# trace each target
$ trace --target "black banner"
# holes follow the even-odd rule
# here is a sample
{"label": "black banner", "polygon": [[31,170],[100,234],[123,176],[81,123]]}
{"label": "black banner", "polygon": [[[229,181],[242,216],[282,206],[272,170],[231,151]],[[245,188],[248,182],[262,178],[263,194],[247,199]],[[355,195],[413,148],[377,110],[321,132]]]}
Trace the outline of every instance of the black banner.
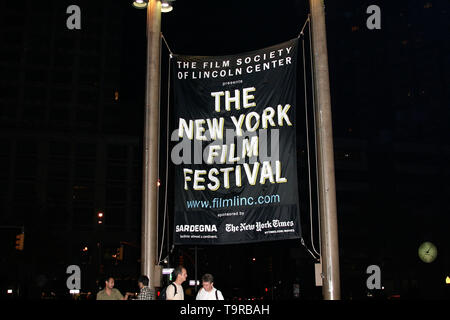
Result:
{"label": "black banner", "polygon": [[223,56],[187,56],[175,55],[172,60],[176,127],[172,135],[173,146],[171,156],[175,168],[174,244],[228,244],[300,238],[297,172],[296,141],[296,74],[297,38],[281,44],[244,54]]}

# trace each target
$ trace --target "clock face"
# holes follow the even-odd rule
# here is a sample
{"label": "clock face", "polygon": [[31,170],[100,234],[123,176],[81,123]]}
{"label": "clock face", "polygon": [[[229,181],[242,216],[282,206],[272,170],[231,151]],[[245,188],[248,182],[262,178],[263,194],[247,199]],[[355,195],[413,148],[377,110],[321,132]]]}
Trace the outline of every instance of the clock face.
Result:
{"label": "clock face", "polygon": [[419,257],[422,261],[426,263],[430,263],[434,261],[436,259],[437,255],[437,249],[435,245],[433,243],[429,242],[425,242],[420,245],[418,252]]}

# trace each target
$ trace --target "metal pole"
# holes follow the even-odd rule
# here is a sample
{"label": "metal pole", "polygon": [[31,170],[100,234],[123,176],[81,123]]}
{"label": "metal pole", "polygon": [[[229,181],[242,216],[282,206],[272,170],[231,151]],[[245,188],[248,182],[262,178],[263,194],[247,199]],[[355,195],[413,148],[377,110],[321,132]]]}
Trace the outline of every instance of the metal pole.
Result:
{"label": "metal pole", "polygon": [[160,91],[160,41],[161,19],[161,0],[150,0],[147,9],[147,67],[146,90],[145,113],[144,142],[143,185],[142,230],[141,237],[141,270],[142,274],[147,275],[150,279],[149,287],[154,291],[155,285],[155,280],[160,277],[155,275],[155,267],[158,263],[157,258],[157,237],[158,191],[157,186],[159,162],[159,113]]}
{"label": "metal pole", "polygon": [[316,120],[317,150],[320,224],[321,248],[321,257],[323,281],[322,293],[325,300],[340,300],[339,254],[336,199],[333,142],[329,79],[326,33],[324,5],[323,0],[310,0],[312,44],[314,67],[314,82],[316,102]]}

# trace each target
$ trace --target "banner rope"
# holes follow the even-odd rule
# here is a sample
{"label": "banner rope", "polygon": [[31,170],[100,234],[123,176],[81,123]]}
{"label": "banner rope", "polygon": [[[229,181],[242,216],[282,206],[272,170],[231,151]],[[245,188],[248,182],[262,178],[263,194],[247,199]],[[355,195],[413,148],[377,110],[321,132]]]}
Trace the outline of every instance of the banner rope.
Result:
{"label": "banner rope", "polygon": [[[314,232],[312,214],[312,197],[311,193],[312,189],[311,185],[311,165],[310,167],[311,158],[310,153],[309,136],[308,107],[307,86],[306,72],[305,51],[304,30],[306,25],[310,26],[310,20],[309,15],[299,35],[301,37],[302,45],[303,73],[304,83],[305,109],[305,113],[306,135],[307,151],[308,167],[308,172],[309,194],[310,228],[310,237],[313,253],[309,249],[306,245],[303,238],[301,239],[301,243],[317,261],[320,257],[320,253],[316,249],[314,243]],[[312,104],[314,105],[314,93],[313,98]]]}
{"label": "banner rope", "polygon": [[[158,200],[156,204],[156,209],[157,213],[156,220],[157,220],[156,225],[157,225],[156,230],[156,234],[157,244],[156,249],[158,249],[159,230],[158,225],[159,227],[159,218],[160,220],[159,214],[160,210],[159,201],[159,186],[157,189],[157,198]],[[161,129],[159,125],[158,128],[158,141],[157,145],[158,151],[158,156],[160,153],[160,142],[159,144],[161,133]],[[160,36],[159,43],[159,59],[161,59],[162,53],[162,41]],[[157,178],[158,176],[158,181],[152,183],[157,183],[160,181],[159,178],[160,174],[159,165],[159,155],[158,157],[158,167],[157,171],[158,173]],[[161,63],[159,63],[159,83],[161,83]],[[160,94],[158,94],[158,107],[160,110],[161,101]],[[160,112],[158,112],[158,123],[160,123],[161,117]],[[154,261],[159,265],[159,257],[158,261]],[[164,228],[163,231],[162,237],[164,237]]]}
{"label": "banner rope", "polygon": [[168,52],[169,50],[168,73],[167,96],[167,103],[166,126],[166,154],[165,177],[164,214],[162,231],[161,246],[158,261],[158,265],[168,257],[173,250],[174,244],[169,252],[169,232],[167,232],[167,256],[161,260],[165,237],[166,219],[168,228],[169,228],[168,201],[168,181],[169,163],[170,133],[169,124],[170,126],[170,95],[171,69],[171,61],[173,54],[169,47],[165,38],[161,32],[161,38],[166,45]]}
{"label": "banner rope", "polygon": [[163,34],[164,33],[161,33],[161,37],[165,44],[170,54],[171,59],[173,55],[173,53],[170,48]]}
{"label": "banner rope", "polygon": [[298,38],[299,38],[305,34],[303,32],[307,24],[309,25],[310,20],[310,16],[308,13],[308,17],[305,22],[298,36]]}
{"label": "banner rope", "polygon": [[[311,88],[315,88],[314,84],[315,76],[313,70],[314,70],[313,65],[312,42],[312,36],[311,27],[310,14],[308,14],[309,24],[309,40],[310,56],[311,84]],[[315,137],[314,142],[315,143],[314,147],[317,155],[317,151],[316,118],[316,110],[315,93],[315,89],[313,89],[312,99],[313,115],[313,121]],[[319,186],[316,182],[317,207],[320,208],[319,193]],[[315,157],[316,173],[316,181],[320,180],[319,179],[318,174],[318,169],[317,156]],[[321,222],[320,215],[318,209],[317,214],[318,221],[320,226]],[[321,238],[319,235],[319,246],[321,249]],[[320,228],[319,233],[320,235]]]}

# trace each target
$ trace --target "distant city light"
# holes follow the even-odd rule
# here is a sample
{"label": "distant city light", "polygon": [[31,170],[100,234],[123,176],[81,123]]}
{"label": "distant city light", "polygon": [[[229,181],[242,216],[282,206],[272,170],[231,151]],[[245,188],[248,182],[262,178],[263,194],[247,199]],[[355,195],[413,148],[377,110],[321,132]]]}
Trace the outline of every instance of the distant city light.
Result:
{"label": "distant city light", "polygon": [[164,275],[168,275],[172,274],[172,273],[174,269],[175,268],[163,268],[162,270],[162,274]]}
{"label": "distant city light", "polygon": [[88,247],[86,246],[81,250],[84,252],[88,251]]}
{"label": "distant city light", "polygon": [[[189,283],[190,286],[195,286],[195,280],[190,280]],[[198,281],[197,279],[197,285],[201,284],[200,283],[199,279]]]}
{"label": "distant city light", "polygon": [[13,290],[12,289],[8,289],[7,292],[7,294],[12,294],[13,292]]}

